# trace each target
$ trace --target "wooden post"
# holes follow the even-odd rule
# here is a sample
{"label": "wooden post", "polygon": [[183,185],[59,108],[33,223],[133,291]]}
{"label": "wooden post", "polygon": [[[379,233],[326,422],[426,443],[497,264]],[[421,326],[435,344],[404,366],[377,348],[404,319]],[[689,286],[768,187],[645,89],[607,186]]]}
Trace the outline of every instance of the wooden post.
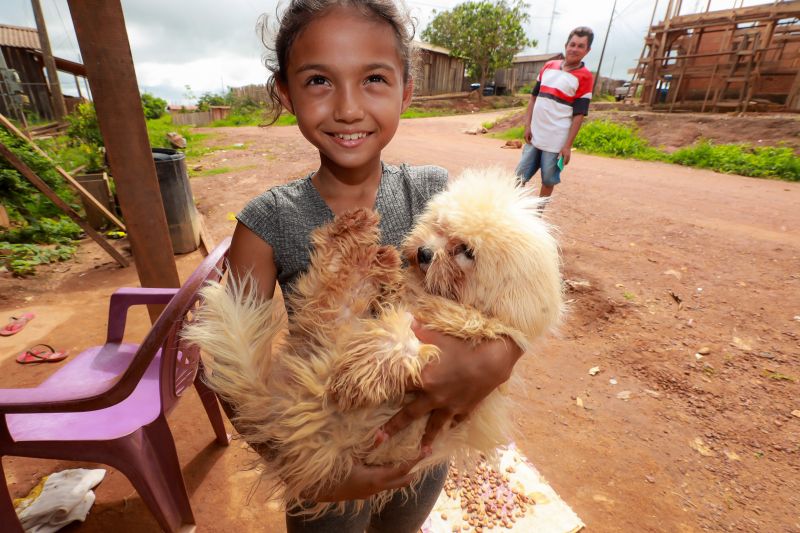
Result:
{"label": "wooden post", "polygon": [[127,267],[129,263],[112,245],[108,243],[104,237],[96,232],[93,228],[63,201],[54,191],[5,145],[0,142],[0,154],[4,157],[38,189],[75,222],[116,261],[123,267]]}
{"label": "wooden post", "polygon": [[[87,73],[101,131],[115,181],[117,194],[126,224],[141,287],[176,287],[180,285],[154,163],[150,146],[120,0],[67,0]],[[153,322],[157,316],[157,311],[151,308],[150,315]]]}
{"label": "wooden post", "polygon": [[41,6],[39,0],[31,0],[33,10],[45,65],[51,94],[51,99],[56,122],[62,122],[67,114],[66,108],[58,77],[58,73],[52,53]]}

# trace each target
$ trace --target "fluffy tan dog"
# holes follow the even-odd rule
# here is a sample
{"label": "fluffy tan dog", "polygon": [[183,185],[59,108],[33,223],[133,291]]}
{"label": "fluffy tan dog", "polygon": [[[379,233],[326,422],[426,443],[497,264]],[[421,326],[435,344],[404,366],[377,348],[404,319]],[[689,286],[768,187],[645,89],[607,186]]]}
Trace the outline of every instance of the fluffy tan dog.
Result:
{"label": "fluffy tan dog", "polygon": [[[408,383],[419,383],[421,370],[437,353],[437,347],[421,344],[410,329],[412,315],[431,328],[475,343],[503,337],[528,350],[536,339],[555,325],[561,313],[562,297],[558,246],[539,214],[540,201],[527,189],[516,188],[514,177],[498,171],[467,171],[430,202],[403,245],[402,254],[409,266],[403,270],[400,253],[392,247],[379,245],[378,216],[365,208],[351,211],[312,233],[313,250],[309,270],[298,281],[289,303],[288,335],[280,340],[277,335],[283,321],[281,301],[259,301],[250,290],[252,280],[204,289],[205,303],[196,322],[183,334],[210,355],[208,381],[214,390],[237,410],[236,426],[245,439],[258,448],[267,448],[265,472],[289,509],[302,505],[304,514],[318,514],[332,507],[343,510],[345,504],[311,504],[322,491],[346,478],[355,463],[386,464],[416,459],[427,420],[421,418],[374,450],[377,429],[413,397],[405,392]],[[443,430],[434,443],[432,455],[416,466],[417,475],[424,475],[431,467],[452,458],[464,459],[477,452],[488,452],[510,440],[508,397],[500,388],[489,395],[462,424]],[[371,498],[378,509],[393,495],[387,490]]]}

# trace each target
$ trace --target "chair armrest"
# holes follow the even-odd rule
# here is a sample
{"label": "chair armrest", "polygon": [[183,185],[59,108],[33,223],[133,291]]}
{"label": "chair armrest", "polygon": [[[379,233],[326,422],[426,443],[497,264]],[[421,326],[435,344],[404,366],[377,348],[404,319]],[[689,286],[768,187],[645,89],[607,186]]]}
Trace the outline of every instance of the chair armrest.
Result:
{"label": "chair armrest", "polygon": [[113,293],[110,299],[108,325],[106,343],[121,343],[123,338],[125,329],[128,308],[134,305],[161,304],[167,304],[178,292],[179,288],[120,288]]}

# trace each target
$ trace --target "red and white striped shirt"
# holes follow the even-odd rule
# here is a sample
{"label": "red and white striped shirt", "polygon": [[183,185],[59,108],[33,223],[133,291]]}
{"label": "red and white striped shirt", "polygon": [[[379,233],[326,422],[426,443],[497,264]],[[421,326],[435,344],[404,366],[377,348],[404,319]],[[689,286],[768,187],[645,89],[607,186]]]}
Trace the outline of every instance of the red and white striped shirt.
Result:
{"label": "red and white striped shirt", "polygon": [[578,114],[587,115],[592,93],[593,78],[591,73],[584,65],[572,71],[562,70],[563,60],[553,60],[545,64],[539,74],[532,94],[536,96],[531,123],[533,146],[547,152],[560,152],[567,139],[573,116]]}

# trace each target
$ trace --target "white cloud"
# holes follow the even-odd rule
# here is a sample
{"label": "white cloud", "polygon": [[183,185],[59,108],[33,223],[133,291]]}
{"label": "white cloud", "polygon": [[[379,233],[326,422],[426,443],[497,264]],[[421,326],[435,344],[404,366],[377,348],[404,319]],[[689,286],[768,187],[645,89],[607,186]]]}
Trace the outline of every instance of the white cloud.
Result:
{"label": "white cloud", "polygon": [[[185,85],[190,85],[196,95],[208,91],[220,91],[222,87],[265,82],[268,73],[259,60],[264,49],[254,29],[259,16],[266,12],[274,19],[276,0],[196,0],[179,2],[160,0],[121,0],[140,87],[173,102],[181,100]],[[614,0],[529,0],[530,23],[526,29],[529,37],[539,40],[538,46],[528,52],[560,51],[571,28],[581,25],[590,26],[596,34],[593,49],[586,59],[587,66],[594,70],[597,66]],[[600,74],[621,79],[630,77],[626,70],[635,66],[656,0],[618,0],[615,18],[606,49]],[[59,57],[81,61],[66,0],[41,0],[54,53]],[[437,11],[450,9],[465,0],[405,0],[412,16],[417,20],[418,36]],[[1,0],[0,23],[31,27],[34,23],[29,0]],[[707,0],[684,1],[682,14],[705,10]],[[711,10],[728,9],[740,0],[711,0]],[[554,4],[557,12],[553,24],[549,50],[544,50]],[[667,1],[658,2],[656,21],[663,19]],[[767,3],[767,0],[744,0],[744,6]],[[74,81],[65,80],[68,93],[74,93]],[[281,5],[286,5],[289,0],[281,0]]]}

